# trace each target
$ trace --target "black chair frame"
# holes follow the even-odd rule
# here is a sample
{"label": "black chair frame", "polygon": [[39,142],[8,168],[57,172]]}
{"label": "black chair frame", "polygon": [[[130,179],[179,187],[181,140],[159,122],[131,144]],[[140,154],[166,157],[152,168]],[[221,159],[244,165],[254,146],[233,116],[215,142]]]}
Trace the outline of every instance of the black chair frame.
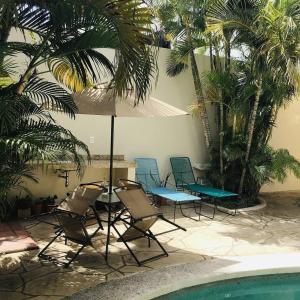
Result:
{"label": "black chair frame", "polygon": [[[87,246],[92,246],[93,248],[92,240],[101,228],[103,231],[103,227],[100,219],[97,213],[95,211],[95,216],[98,222],[98,226],[95,231],[91,234],[88,233],[85,226],[87,219],[86,217],[70,212],[57,209],[54,213],[55,213],[56,217],[60,214],[70,217],[70,220],[76,220],[80,225],[86,239],[80,240],[76,239],[69,236],[64,232],[63,226],[61,226],[55,231],[55,235],[45,247],[39,252],[38,256],[39,258],[54,262],[58,264],[62,265],[67,268],[77,257],[83,249]],[[81,246],[72,258],[66,262],[61,262],[52,256],[45,254],[46,250],[60,237],[64,238],[65,245],[69,241],[73,242],[77,244],[82,245]]]}

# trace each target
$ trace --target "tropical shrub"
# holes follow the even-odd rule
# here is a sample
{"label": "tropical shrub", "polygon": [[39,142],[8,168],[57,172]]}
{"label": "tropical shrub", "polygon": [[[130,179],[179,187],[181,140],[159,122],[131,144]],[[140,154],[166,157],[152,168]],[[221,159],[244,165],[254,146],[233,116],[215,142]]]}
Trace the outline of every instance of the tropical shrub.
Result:
{"label": "tropical shrub", "polygon": [[198,0],[185,0],[187,1],[173,0],[164,1],[158,0],[152,0],[150,4],[161,26],[161,30],[172,42],[172,49],[167,64],[167,69],[166,71],[169,76],[176,76],[190,67],[192,72],[194,86],[197,106],[202,108],[199,110],[200,120],[202,125],[207,148],[212,147],[212,134],[205,102],[204,91],[195,57],[195,50],[205,46],[205,42],[203,32],[205,30],[204,3]]}
{"label": "tropical shrub", "polygon": [[[181,18],[169,12],[173,10],[161,10],[160,7],[175,6],[175,12],[185,6],[185,11],[198,12],[198,19],[202,18],[200,23],[193,22],[193,36],[197,37],[193,43],[194,47],[191,51],[195,52],[199,46],[204,47],[209,54],[211,70],[200,76],[201,86],[203,90],[204,102],[215,103],[217,111],[217,122],[218,134],[209,145],[210,158],[211,162],[210,179],[214,185],[239,193],[247,200],[255,200],[262,185],[276,180],[283,182],[290,172],[300,179],[300,162],[296,159],[285,149],[273,149],[268,145],[279,109],[297,97],[299,88],[300,6],[299,1],[239,0],[228,0],[188,1],[183,4],[173,0],[159,1],[157,16],[165,29],[170,28],[170,23],[178,26],[186,22],[186,18]],[[179,49],[185,49],[177,46],[185,44],[185,35],[181,38],[182,28],[174,37],[173,30],[169,30],[173,49],[170,55],[170,61],[174,62],[174,56],[179,62]],[[195,100],[196,104],[192,105],[193,110],[202,112],[203,104]],[[193,65],[192,59],[185,59],[185,65]],[[181,61],[181,70],[178,64],[173,70],[180,71],[184,69]],[[238,57],[232,57],[233,50],[238,53]],[[168,63],[167,72],[170,75],[170,67]],[[194,17],[191,13],[188,20]]]}
{"label": "tropical shrub", "polygon": [[[146,8],[140,6],[141,2],[129,0],[119,1],[103,0],[99,1],[69,0],[58,1],[16,0],[1,0],[0,5],[0,171],[0,215],[4,215],[8,192],[16,188],[22,187],[25,178],[37,181],[33,167],[36,162],[56,161],[62,158],[75,162],[79,175],[84,165],[84,154],[89,158],[88,147],[80,141],[68,130],[57,124],[49,112],[49,110],[67,114],[74,119],[77,109],[70,94],[71,91],[79,91],[88,85],[96,84],[107,74],[110,78],[116,94],[122,95],[134,86],[137,101],[141,100],[148,91],[155,68],[156,53],[148,45],[152,43],[150,24],[151,16]],[[97,48],[116,48],[115,62],[111,62],[101,51],[96,51]],[[13,29],[24,37],[22,41],[10,41],[9,36]],[[45,80],[45,74],[51,74],[55,80]]]}

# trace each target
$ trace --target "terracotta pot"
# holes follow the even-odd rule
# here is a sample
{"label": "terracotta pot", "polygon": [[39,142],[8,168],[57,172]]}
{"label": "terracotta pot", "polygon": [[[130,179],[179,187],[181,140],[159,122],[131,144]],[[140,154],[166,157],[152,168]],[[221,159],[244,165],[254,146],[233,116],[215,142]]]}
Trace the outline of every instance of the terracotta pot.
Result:
{"label": "terracotta pot", "polygon": [[27,218],[31,216],[31,208],[26,208],[28,209],[19,209],[17,210],[18,218]]}
{"label": "terracotta pot", "polygon": [[59,205],[53,204],[55,205],[49,204],[48,204],[46,208],[46,212],[50,212],[55,208]]}
{"label": "terracotta pot", "polygon": [[34,215],[38,215],[42,213],[43,205],[42,203],[35,203],[32,208],[32,214]]}

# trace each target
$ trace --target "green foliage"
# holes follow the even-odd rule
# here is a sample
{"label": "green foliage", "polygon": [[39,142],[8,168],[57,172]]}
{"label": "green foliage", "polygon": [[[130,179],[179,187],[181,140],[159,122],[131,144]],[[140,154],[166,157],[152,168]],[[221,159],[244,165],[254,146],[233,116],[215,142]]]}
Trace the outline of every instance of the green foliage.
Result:
{"label": "green foliage", "polygon": [[170,56],[167,62],[167,74],[170,76],[175,76],[187,69],[189,64],[188,59],[190,52],[202,47],[206,45],[204,39],[202,32],[204,31],[205,27],[204,11],[205,3],[201,1],[181,1],[175,0],[161,1],[152,1],[154,12],[162,28],[162,29],[172,42],[172,48]]}
{"label": "green foliage", "polygon": [[[244,196],[249,199],[255,199],[257,196],[262,185],[271,183],[275,180],[283,183],[289,174],[292,173],[295,177],[300,178],[300,162],[285,149],[274,149],[267,145],[261,145],[256,147],[252,154],[249,162],[247,166],[247,177],[246,179]],[[237,190],[239,183],[240,175],[244,162],[244,158],[246,146],[246,141],[239,136],[234,139],[225,136],[225,140],[223,156],[224,160],[224,168],[225,188],[231,190]],[[212,152],[212,167],[209,174],[212,182],[216,185],[220,185],[220,177],[218,160],[219,156],[218,145],[215,145],[211,152]]]}
{"label": "green foliage", "polygon": [[[212,71],[206,77],[207,96],[210,100],[216,95],[221,95],[221,99],[216,98],[224,106],[223,150],[220,154],[220,141],[216,141],[211,153],[213,168],[211,177],[215,184],[220,184],[222,178],[226,188],[239,191],[242,170],[246,169],[246,177],[243,183],[243,193],[245,197],[252,199],[256,197],[262,185],[274,181],[284,182],[290,172],[300,179],[300,164],[286,149],[272,149],[268,144],[273,128],[276,124],[277,111],[298,94],[299,71],[297,67],[300,57],[300,53],[296,51],[300,40],[298,12],[293,5],[293,17],[287,15],[287,7],[278,9],[270,1],[251,1],[247,2],[235,1],[228,2],[211,0],[207,15],[208,25],[208,31],[219,35],[224,42],[225,37],[224,32],[226,28],[234,32],[230,47],[237,49],[243,48],[240,61],[230,62],[230,70],[223,68]],[[258,88],[258,78],[262,79],[262,90],[259,96],[257,113],[253,110]],[[253,138],[249,139],[250,120],[255,113],[255,121],[253,129]],[[222,177],[220,173],[220,155],[224,164],[224,172]],[[245,159],[249,145],[250,152],[249,159]]]}
{"label": "green foliage", "polygon": [[[126,93],[129,88],[135,88],[137,101],[145,96],[151,84],[151,79],[156,69],[156,52],[147,45],[152,43],[151,18],[148,8],[141,6],[141,1],[128,0],[115,2],[111,0],[93,0],[87,2],[83,0],[49,1],[42,2],[38,1],[2,0],[0,7],[0,23],[2,28],[9,28],[14,27],[21,31],[27,39],[30,32],[34,37],[34,42],[6,42],[2,44],[7,36],[6,32],[0,33],[0,53],[23,53],[31,59],[30,68],[33,69],[46,63],[58,80],[71,87],[80,89],[88,83],[98,83],[106,72],[113,76],[113,83],[119,96]],[[117,50],[114,64],[107,59],[101,52],[94,50],[102,48],[112,48]],[[70,77],[62,76],[61,68],[68,70]],[[76,72],[78,86],[74,86],[73,76]]]}
{"label": "green foliage", "polygon": [[[152,43],[151,16],[148,9],[142,6],[140,1],[130,0],[121,1],[101,0],[86,1],[82,0],[49,1],[25,0],[1,0],[0,5],[0,201],[0,219],[4,219],[7,194],[14,189],[22,189],[24,180],[38,180],[34,175],[34,167],[42,164],[56,162],[62,157],[75,163],[79,176],[84,168],[84,155],[90,158],[87,146],[76,138],[70,131],[56,124],[48,110],[67,114],[74,119],[77,109],[69,91],[81,91],[84,87],[99,83],[106,75],[110,78],[117,94],[121,96],[134,87],[137,102],[144,98],[151,84],[151,79],[156,73],[156,51],[148,45]],[[111,62],[98,48],[112,48],[116,50],[115,60]],[[12,29],[23,36],[23,41],[9,41],[8,37]],[[42,76],[46,73],[52,74],[57,81],[48,81]]]}
{"label": "green foliage", "polygon": [[186,70],[187,70],[189,66],[192,72],[196,98],[193,105],[191,105],[192,114],[195,116],[199,116],[204,130],[205,142],[208,149],[211,146],[212,140],[212,135],[205,103],[204,102],[204,92],[202,87],[201,78],[195,58],[195,53],[198,49],[202,49],[206,46],[204,34],[205,26],[206,26],[204,17],[205,7],[205,1],[197,0],[186,1],[170,0],[155,0],[151,1],[154,13],[161,27],[161,31],[167,36],[172,43],[171,52],[167,62],[166,71],[168,76],[175,76]]}
{"label": "green foliage", "polygon": [[[284,182],[290,172],[300,179],[300,163],[285,149],[273,149],[268,145],[279,109],[294,99],[299,93],[300,74],[299,70],[300,56],[299,48],[300,40],[300,1],[235,0],[184,1],[166,0],[156,2],[156,12],[162,28],[171,36],[172,50],[167,65],[167,75],[174,76],[185,70],[188,65],[188,54],[199,47],[210,50],[211,71],[204,73],[201,77],[206,102],[214,104],[217,111],[217,124],[218,134],[209,150],[211,163],[210,178],[214,185],[243,194],[245,198],[252,199],[256,198],[261,186],[274,181]],[[239,58],[235,59],[231,57],[233,50],[239,53]],[[191,105],[194,113],[203,106]]]}
{"label": "green foliage", "polygon": [[184,43],[180,43],[180,45],[179,46],[177,42],[176,44],[177,46],[172,50],[169,57],[167,61],[167,67],[166,71],[168,76],[172,77],[177,75],[179,74],[188,68],[188,56],[189,52],[191,49],[189,44]]}
{"label": "green foliage", "polygon": [[32,196],[26,195],[25,197],[21,197],[17,196],[16,198],[16,202],[15,202],[17,210],[18,209],[27,209],[31,207],[33,203],[33,201],[31,197]]}

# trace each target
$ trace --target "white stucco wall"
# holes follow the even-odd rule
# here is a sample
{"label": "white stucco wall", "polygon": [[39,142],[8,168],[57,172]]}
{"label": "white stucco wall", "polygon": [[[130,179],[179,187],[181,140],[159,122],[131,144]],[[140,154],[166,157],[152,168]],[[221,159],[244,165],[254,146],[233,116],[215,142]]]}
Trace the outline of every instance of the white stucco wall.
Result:
{"label": "white stucco wall", "polygon": [[[181,155],[190,156],[193,162],[205,162],[207,159],[207,153],[204,142],[204,137],[201,124],[199,120],[191,116],[178,116],[180,117],[156,118],[126,118],[121,117],[116,119],[115,140],[115,154],[124,154],[127,160],[132,160],[136,157],[154,157],[158,159],[160,169],[163,176],[170,171],[169,157],[175,155]],[[165,72],[165,66],[169,51],[168,49],[160,49],[158,60],[159,72],[157,84],[153,83],[153,88],[151,95],[156,98],[182,109],[186,111],[195,98],[191,71],[189,70],[174,78],[168,77]],[[88,145],[92,154],[109,154],[110,129],[110,118],[102,116],[81,115],[77,115],[75,120],[71,120],[66,116],[57,113],[55,117],[58,123],[71,130],[79,138]],[[200,71],[209,69],[209,58],[200,55],[197,59]],[[102,50],[109,57],[113,56],[112,50]],[[214,116],[210,113],[212,126],[214,123]],[[94,137],[94,144],[90,144],[90,137]]]}
{"label": "white stucco wall", "polygon": [[[298,159],[300,159],[300,139],[299,135],[300,123],[300,98],[296,99],[287,106],[279,111],[278,117],[276,121],[276,126],[273,130],[272,137],[270,141],[271,146],[277,149],[282,148],[286,148],[293,155]],[[286,191],[291,190],[300,190],[300,180],[294,176],[290,174],[284,183],[275,182],[271,184],[265,185],[262,189],[263,192]]]}
{"label": "white stucco wall", "polygon": [[[190,116],[170,118],[117,118],[115,134],[115,154],[124,154],[127,160],[132,160],[136,157],[154,157],[158,159],[160,170],[163,178],[170,170],[169,157],[175,155],[188,155],[194,163],[206,163],[207,155],[202,127],[199,120]],[[166,61],[169,53],[169,49],[160,49],[158,59],[159,73],[157,83],[153,82],[153,89],[150,94],[155,97],[179,108],[186,110],[195,98],[191,71],[189,70],[178,76],[173,78],[168,77],[165,72]],[[61,114],[53,114],[58,123],[69,129],[80,139],[88,145],[92,154],[109,154],[110,121],[109,117],[97,116],[78,115],[74,121]],[[287,148],[296,158],[300,159],[300,140],[297,133],[300,123],[300,101],[295,101],[279,113],[270,144],[276,148]],[[261,189],[265,192],[291,190],[300,189],[300,181],[293,176],[289,176],[283,184],[275,183],[267,185]],[[197,61],[200,73],[209,69],[209,57],[197,55]],[[22,40],[22,34],[14,32],[10,35],[10,40],[18,41]],[[24,56],[16,56],[17,65],[25,67]],[[113,58],[113,50],[105,49],[100,51],[109,57]],[[210,123],[215,128],[215,118],[210,108]],[[94,137],[94,143],[90,144],[90,137]],[[46,75],[48,79],[53,80],[50,75]]]}
{"label": "white stucco wall", "polygon": [[[131,161],[136,157],[152,157],[157,158],[162,178],[170,171],[169,156],[180,155],[189,156],[194,163],[205,163],[207,160],[207,151],[205,145],[203,132],[200,120],[189,115],[176,117],[162,118],[117,118],[115,125],[115,154],[121,154],[125,155],[125,159]],[[174,78],[167,77],[165,70],[170,49],[160,49],[158,57],[158,65],[159,73],[157,78],[153,80],[153,88],[150,94],[154,97],[184,110],[188,110],[188,106],[192,104],[195,99],[194,89],[191,71],[187,70],[182,74]],[[72,131],[73,134],[89,146],[91,154],[109,154],[110,142],[110,117],[86,115],[77,115],[75,120],[70,119],[67,115],[56,113],[52,113],[57,123]],[[18,55],[15,59],[17,63],[18,69],[16,73],[16,80],[26,67],[26,57],[22,55]],[[197,61],[200,72],[209,70],[209,58],[205,56],[197,56]],[[19,32],[13,31],[10,36],[10,41],[23,41],[23,35]],[[114,53],[113,49],[98,49],[109,58],[113,59]],[[215,121],[212,105],[208,104],[208,108],[212,127],[214,127]],[[50,73],[41,75],[52,82],[53,78]],[[95,143],[90,143],[91,137],[93,137]],[[29,40],[33,38],[29,35],[25,37]],[[47,189],[45,183],[42,189]],[[62,193],[64,188],[61,181]],[[103,81],[107,80],[103,77]],[[50,190],[48,194],[52,194]]]}

